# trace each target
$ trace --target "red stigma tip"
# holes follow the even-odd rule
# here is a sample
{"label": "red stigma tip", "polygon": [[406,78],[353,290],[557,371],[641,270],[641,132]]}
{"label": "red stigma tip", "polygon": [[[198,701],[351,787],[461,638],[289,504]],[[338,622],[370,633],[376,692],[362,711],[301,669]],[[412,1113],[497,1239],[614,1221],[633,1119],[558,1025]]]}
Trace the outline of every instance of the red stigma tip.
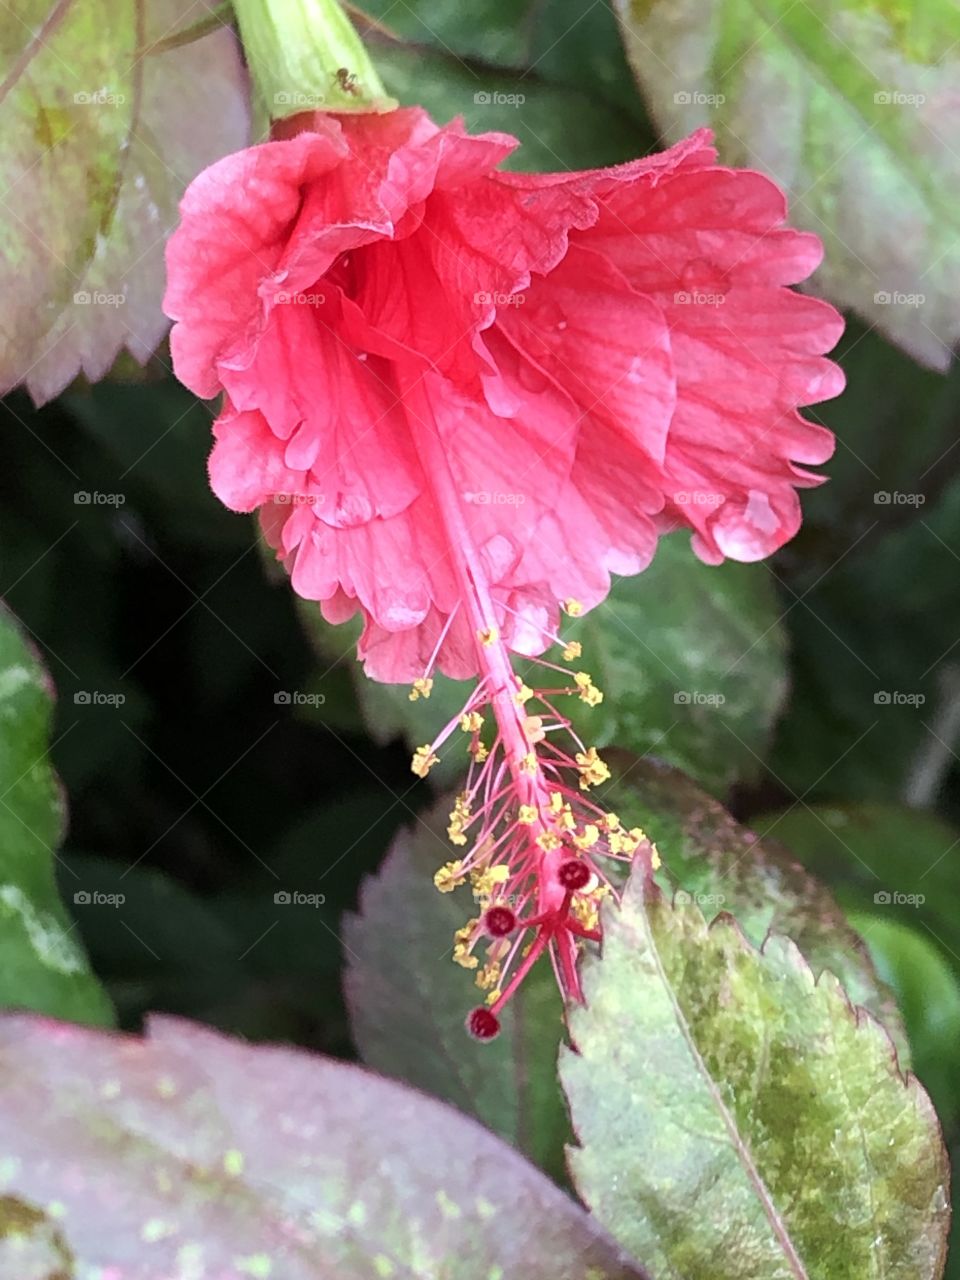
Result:
{"label": "red stigma tip", "polygon": [[563,888],[569,891],[575,891],[584,888],[591,876],[591,871],[587,864],[577,859],[569,859],[561,864],[557,870],[557,877]]}
{"label": "red stigma tip", "polygon": [[495,905],[488,910],[484,917],[484,926],[489,935],[496,937],[503,937],[513,932],[517,922],[515,914],[509,907],[502,905]]}
{"label": "red stigma tip", "polygon": [[490,1041],[500,1033],[500,1023],[498,1019],[488,1008],[481,1006],[472,1010],[468,1016],[466,1023],[467,1030],[472,1037],[480,1041]]}

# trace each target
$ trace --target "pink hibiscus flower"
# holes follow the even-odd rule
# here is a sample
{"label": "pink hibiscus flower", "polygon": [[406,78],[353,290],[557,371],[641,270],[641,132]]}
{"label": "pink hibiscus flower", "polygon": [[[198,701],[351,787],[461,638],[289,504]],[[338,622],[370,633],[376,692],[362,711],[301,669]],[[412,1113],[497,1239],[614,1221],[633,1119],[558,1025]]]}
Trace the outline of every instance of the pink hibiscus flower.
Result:
{"label": "pink hibiscus flower", "polygon": [[[412,682],[426,696],[433,670],[480,681],[462,716],[413,758],[415,772],[427,773],[439,743],[459,726],[467,733],[475,764],[451,820],[451,839],[474,850],[440,874],[444,889],[471,875],[485,910],[458,941],[461,962],[471,965],[477,940],[490,942],[490,958],[478,978],[492,996],[469,1024],[480,1037],[495,1033],[498,1011],[537,956],[548,949],[566,992],[577,996],[576,950],[597,933],[595,908],[606,887],[596,854],[629,856],[647,847],[640,833],[626,833],[582,794],[606,776],[603,764],[579,739],[565,752],[551,730],[570,728],[554,701],[565,692],[592,704],[602,696],[583,671],[556,689],[527,690],[511,671],[510,652],[535,656],[558,641],[558,609],[587,610],[607,596],[611,573],[634,575],[650,563],[660,532],[687,525],[702,560],[758,560],[779,548],[800,526],[797,489],[818,482],[805,467],[828,459],[833,436],[797,412],[841,390],[841,372],[825,357],[843,327],[833,307],[789,289],[816,268],[822,251],[816,237],[784,228],[785,198],[768,178],[719,166],[703,131],[662,154],[604,170],[531,176],[497,169],[516,141],[500,133],[469,137],[458,123],[439,128],[418,108],[377,115],[300,117],[279,127],[275,140],[223,159],[193,181],[168,250],[171,343],[177,375],[201,397],[225,393],[209,468],[213,489],[232,510],[256,510],[299,595],[317,601],[331,623],[361,612],[366,626],[358,650],[371,677]],[[493,742],[482,738],[485,706],[495,713]]]}

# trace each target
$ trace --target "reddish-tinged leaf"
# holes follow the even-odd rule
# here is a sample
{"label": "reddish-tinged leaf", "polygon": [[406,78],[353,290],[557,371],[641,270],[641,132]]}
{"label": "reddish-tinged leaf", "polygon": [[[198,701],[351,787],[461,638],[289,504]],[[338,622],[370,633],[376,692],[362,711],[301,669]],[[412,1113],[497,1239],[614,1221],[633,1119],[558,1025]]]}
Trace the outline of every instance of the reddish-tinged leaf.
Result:
{"label": "reddish-tinged leaf", "polygon": [[218,157],[245,144],[249,131],[246,82],[234,34],[226,27],[194,43],[160,54],[143,54],[145,48],[196,19],[210,4],[176,0],[28,0],[0,16],[0,128],[5,136],[0,178],[3,213],[0,224],[0,391],[24,381],[37,402],[51,398],[82,371],[93,380],[104,375],[124,347],[144,362],[162,339],[168,325],[161,312],[164,242],[174,223],[179,196],[195,174]]}
{"label": "reddish-tinged leaf", "polygon": [[52,1021],[11,1015],[0,1021],[0,1168],[6,1200],[0,1200],[0,1242],[31,1211],[41,1210],[56,1223],[56,1246],[75,1260],[75,1273],[121,1280],[296,1280],[416,1280],[626,1280],[643,1275],[571,1200],[500,1140],[446,1106],[358,1068],[285,1048],[247,1045],[184,1022],[156,1018],[146,1039],[91,1032]]}

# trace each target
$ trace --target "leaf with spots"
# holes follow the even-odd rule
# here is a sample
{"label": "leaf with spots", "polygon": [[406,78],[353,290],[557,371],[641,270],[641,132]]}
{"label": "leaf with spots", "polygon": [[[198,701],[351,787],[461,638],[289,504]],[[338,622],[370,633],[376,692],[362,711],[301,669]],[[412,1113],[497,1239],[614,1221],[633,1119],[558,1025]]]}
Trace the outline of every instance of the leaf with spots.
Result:
{"label": "leaf with spots", "polygon": [[710,918],[723,910],[734,917],[750,941],[759,947],[771,931],[791,938],[817,974],[827,968],[839,978],[852,1001],[870,1011],[883,1023],[897,1046],[904,1069],[909,1065],[909,1051],[903,1022],[891,993],[878,977],[864,943],[848,923],[831,890],[795,859],[786,830],[781,836],[791,847],[740,825],[723,806],[682,772],[653,759],[638,759],[623,752],[607,752],[606,757],[614,777],[603,799],[629,825],[640,825],[656,843],[664,864],[657,880],[669,894],[679,889],[695,900]]}
{"label": "leaf with spots", "polygon": [[24,381],[37,403],[53,397],[81,371],[92,380],[102,377],[124,348],[144,363],[164,336],[168,323],[160,309],[164,278],[163,249],[184,188],[201,169],[247,141],[249,126],[245,76],[233,31],[222,25],[201,40],[163,52],[150,52],[148,47],[197,20],[198,8],[214,9],[211,0],[74,0],[26,0],[0,19],[0,124],[5,142],[0,172],[5,208],[0,234],[0,389]]}
{"label": "leaf with spots", "polygon": [[772,935],[758,952],[725,914],[708,925],[696,904],[671,908],[638,864],[618,909],[605,912],[604,958],[584,961],[585,1005],[571,1010],[570,1025],[576,1051],[562,1050],[561,1073],[580,1146],[571,1152],[571,1169],[578,1191],[598,1218],[659,1277],[688,1280],[864,1280],[883,1275],[905,1280],[935,1280],[943,1274],[949,1216],[947,1159],[932,1105],[916,1079],[900,1075],[890,1037],[869,1015],[854,1008],[832,974],[816,978],[792,942]]}
{"label": "leaf with spots", "polygon": [[0,1244],[13,1223],[38,1210],[55,1216],[58,1242],[75,1258],[76,1274],[162,1280],[189,1276],[201,1280],[391,1280],[643,1280],[644,1274],[584,1212],[515,1152],[471,1120],[434,1100],[353,1066],[283,1047],[249,1045],[185,1022],[154,1018],[144,1039],[96,1032],[12,1014],[0,1020],[0,1187]]}
{"label": "leaf with spots", "polygon": [[481,999],[466,971],[452,963],[453,933],[478,913],[467,887],[442,896],[433,888],[432,874],[456,853],[444,834],[452,797],[395,839],[378,875],[364,881],[358,914],[346,916],[343,926],[346,965],[345,985],[353,1037],[366,1064],[444,1099],[477,1118],[558,1180],[565,1179],[564,1146],[570,1135],[569,1119],[556,1076],[556,1054],[563,1032],[563,1008],[552,971],[546,963],[536,967],[503,1014],[501,1036],[483,1045],[467,1037],[463,1024],[470,1007]]}
{"label": "leaf with spots", "polygon": [[86,957],[72,929],[55,888],[54,866],[65,823],[65,800],[48,758],[53,701],[50,680],[11,614],[0,608],[0,1006],[27,1009],[96,1024],[112,1023],[110,1003],[91,973]]}
{"label": "leaf with spots", "polygon": [[825,262],[812,281],[817,290],[860,315],[923,362],[944,370],[960,332],[960,159],[955,142],[960,121],[960,101],[955,88],[960,62],[960,12],[951,0],[893,3],[888,0],[828,0],[818,5],[785,0],[617,0],[628,56],[663,134],[672,142],[705,123],[714,127],[724,163],[758,169],[774,177],[790,195],[792,222],[818,234],[825,242]]}

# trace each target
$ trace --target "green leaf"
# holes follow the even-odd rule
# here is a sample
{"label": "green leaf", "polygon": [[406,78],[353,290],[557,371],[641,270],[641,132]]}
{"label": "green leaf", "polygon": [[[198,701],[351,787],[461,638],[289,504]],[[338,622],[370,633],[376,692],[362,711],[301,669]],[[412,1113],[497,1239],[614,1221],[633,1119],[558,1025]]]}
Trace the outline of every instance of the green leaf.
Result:
{"label": "green leaf", "polygon": [[77,1275],[135,1274],[146,1277],[231,1276],[263,1280],[385,1280],[416,1276],[472,1280],[627,1280],[644,1275],[585,1213],[515,1152],[472,1121],[431,1099],[351,1065],[281,1047],[254,1047],[188,1023],[153,1018],[147,1038],[109,1036],[22,1017],[0,1019],[0,1146],[6,1199],[0,1200],[0,1243],[26,1223],[34,1229],[40,1206],[55,1206],[57,1244]]}
{"label": "green leaf", "polygon": [[360,912],[344,918],[345,985],[353,1035],[364,1063],[444,1099],[477,1118],[558,1180],[564,1180],[564,1145],[570,1135],[569,1120],[556,1078],[556,1055],[563,1029],[563,1007],[550,965],[538,964],[502,1014],[500,1037],[482,1045],[468,1038],[463,1022],[471,1006],[483,1001],[468,973],[451,962],[452,934],[477,912],[466,888],[443,896],[434,889],[432,874],[453,855],[444,830],[452,800],[397,837],[378,875],[367,879],[361,892]]}
{"label": "green leaf", "polygon": [[724,163],[758,169],[773,176],[790,194],[792,221],[824,238],[827,257],[814,280],[817,289],[863,317],[924,362],[945,369],[960,328],[957,299],[960,295],[960,161],[952,144],[959,123],[954,86],[959,68],[960,14],[950,0],[924,0],[923,4],[891,5],[885,0],[834,0],[820,7],[780,0],[618,0],[628,54],[663,134],[673,141],[706,122],[714,127]]}
{"label": "green leaf", "polygon": [[527,75],[468,63],[447,53],[386,43],[375,46],[375,61],[389,92],[404,104],[421,104],[440,122],[462,115],[470,133],[501,130],[517,137],[522,144],[504,167],[525,170],[560,171],[620,163],[646,151],[646,140],[635,120],[595,95]]}
{"label": "green leaf", "polygon": [[923,930],[960,974],[960,928],[954,904],[960,899],[960,831],[939,817],[895,804],[872,804],[800,806],[755,818],[757,829],[787,843],[808,869],[834,886],[844,905],[852,910],[872,912]]}
{"label": "green leaf", "polygon": [[580,1146],[571,1153],[571,1170],[580,1194],[603,1223],[658,1276],[699,1280],[802,1280],[806,1277],[857,1280],[885,1275],[904,1280],[934,1280],[942,1274],[948,1225],[947,1162],[935,1114],[919,1083],[899,1074],[889,1036],[869,1016],[857,1013],[832,974],[817,979],[791,941],[772,936],[758,953],[726,915],[708,926],[696,905],[671,908],[639,868],[629,883],[620,910],[606,910],[604,956],[584,960],[585,1006],[572,1009],[569,1022],[576,1051],[562,1050],[561,1072]]}
{"label": "green leaf", "polygon": [[[564,637],[582,642],[582,663],[605,693],[603,703],[591,709],[571,699],[565,709],[582,735],[600,748],[612,744],[641,753],[652,752],[678,765],[720,794],[736,780],[756,776],[786,691],[784,640],[771,579],[764,568],[730,563],[718,568],[704,565],[694,557],[683,534],[662,539],[652,565],[640,576],[615,581],[608,599],[584,618],[564,624]],[[411,749],[429,741],[465,705],[472,684],[436,678],[430,700],[409,702],[409,688],[385,685],[367,679],[353,657],[359,624],[333,627],[323,621],[315,605],[302,607],[304,621],[326,664],[349,663],[368,730],[381,743],[401,735]],[[465,773],[468,759],[461,736],[455,734],[439,752],[441,763],[431,771],[431,779],[448,786]],[[533,686],[543,682],[539,669],[516,659],[515,668]]]}
{"label": "green leaf", "polygon": [[905,1021],[912,1052],[914,1071],[929,1093],[945,1128],[949,1130],[955,1125],[960,1113],[960,1100],[957,1096],[955,1053],[960,1040],[960,982],[935,943],[917,927],[873,913],[850,911],[847,918],[864,939],[880,976],[894,991]]}
{"label": "green leaf", "polygon": [[909,1066],[909,1052],[902,1020],[889,990],[879,981],[863,942],[851,927],[829,889],[802,867],[778,839],[759,838],[756,832],[737,823],[726,809],[681,772],[654,760],[637,759],[620,752],[605,753],[615,780],[603,794],[604,805],[618,813],[626,826],[640,825],[655,842],[664,864],[658,880],[666,891],[682,890],[699,905],[709,919],[723,912],[733,915],[749,941],[759,947],[770,932],[790,937],[817,974],[828,969],[836,975],[855,1004],[865,1007],[883,1023],[900,1051],[902,1067]]}
{"label": "green leaf", "polygon": [[168,323],[159,309],[164,282],[163,248],[186,184],[204,167],[247,141],[249,126],[244,73],[234,35],[225,27],[190,45],[164,53],[142,53],[143,48],[197,16],[197,5],[185,0],[65,0],[53,7],[45,0],[28,0],[0,19],[0,125],[6,138],[0,175],[7,197],[0,239],[0,298],[0,387],[7,389],[23,379],[37,403],[53,397],[82,370],[92,381],[104,376],[123,347],[144,363],[161,340]]}
{"label": "green leaf", "polygon": [[65,824],[65,802],[48,757],[53,698],[49,679],[10,613],[0,610],[0,1007],[24,1008],[55,1016],[108,1026],[113,1020],[109,1002],[91,973],[86,956],[73,933],[54,884],[54,864]]}
{"label": "green leaf", "polygon": [[766,568],[730,563],[717,567],[704,565],[691,553],[685,533],[662,538],[651,566],[637,577],[617,580],[607,600],[583,618],[564,628],[565,637],[580,639],[583,648],[582,663],[605,693],[604,701],[596,710],[578,706],[577,724],[582,734],[597,746],[615,745],[641,754],[652,753],[675,764],[720,795],[736,780],[756,777],[786,693],[785,639],[772,580]]}

